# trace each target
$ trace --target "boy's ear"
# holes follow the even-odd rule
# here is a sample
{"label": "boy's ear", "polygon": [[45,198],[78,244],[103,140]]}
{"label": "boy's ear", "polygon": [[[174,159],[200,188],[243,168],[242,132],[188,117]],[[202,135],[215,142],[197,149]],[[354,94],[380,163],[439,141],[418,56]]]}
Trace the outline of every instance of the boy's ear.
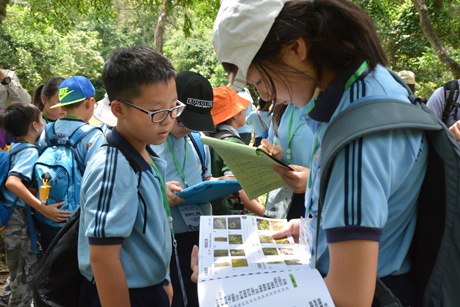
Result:
{"label": "boy's ear", "polygon": [[94,103],[93,101],[94,97],[90,97],[86,99],[85,102],[85,107],[86,109],[90,109],[91,108],[91,104],[95,104]]}
{"label": "boy's ear", "polygon": [[125,113],[124,104],[121,102],[117,100],[115,100],[111,102],[111,108],[113,115],[119,119],[124,119]]}
{"label": "boy's ear", "polygon": [[32,129],[34,131],[39,132],[39,130],[40,130],[37,122],[32,122],[30,125],[29,129]]}

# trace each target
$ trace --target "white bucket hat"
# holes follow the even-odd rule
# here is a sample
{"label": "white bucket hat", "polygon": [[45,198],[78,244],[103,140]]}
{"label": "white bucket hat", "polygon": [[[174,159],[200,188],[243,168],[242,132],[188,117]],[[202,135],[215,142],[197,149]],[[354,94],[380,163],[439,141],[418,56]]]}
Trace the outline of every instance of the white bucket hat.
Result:
{"label": "white bucket hat", "polygon": [[236,76],[232,76],[229,86],[238,92],[246,87],[247,73],[249,66],[262,45],[272,26],[276,18],[288,0],[222,0],[220,8],[214,24],[213,35],[213,43],[219,63],[228,63],[236,65],[238,69]]}
{"label": "white bucket hat", "polygon": [[399,77],[404,81],[405,81],[405,83],[409,85],[412,84],[416,86],[416,87],[420,87],[420,86],[415,80],[415,75],[412,71],[408,71],[405,70],[398,72]]}
{"label": "white bucket hat", "polygon": [[101,122],[107,124],[108,126],[115,127],[117,124],[117,119],[113,114],[111,110],[110,103],[110,102],[106,93],[103,99],[99,101],[98,100],[98,105],[93,114],[94,117]]}

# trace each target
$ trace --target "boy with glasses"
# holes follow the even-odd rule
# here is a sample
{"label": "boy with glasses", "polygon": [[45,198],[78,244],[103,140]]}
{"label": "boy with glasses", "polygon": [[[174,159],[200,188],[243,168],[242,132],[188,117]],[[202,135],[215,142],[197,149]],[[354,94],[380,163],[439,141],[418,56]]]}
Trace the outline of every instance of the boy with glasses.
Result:
{"label": "boy with glasses", "polygon": [[[95,107],[97,107],[97,103],[94,98],[95,90],[92,84],[86,77],[80,76],[74,76],[63,81],[60,85],[58,91],[60,102],[50,108],[66,107],[67,115],[53,123],[49,124],[45,130],[41,135],[37,144],[43,157],[46,153],[45,149],[54,146],[53,140],[60,144],[64,144],[66,140],[70,140],[72,136],[78,132],[82,132],[82,136],[75,145],[73,150],[75,162],[74,164],[79,166],[73,175],[74,180],[75,194],[79,198],[80,180],[86,166],[91,157],[100,145],[104,137],[100,129],[87,124],[91,118]],[[54,237],[65,224],[67,217],[56,220],[51,220],[37,211],[36,216],[37,220],[36,224],[37,228],[41,234],[40,238],[43,250],[46,251]],[[79,200],[77,199],[78,202],[73,205],[67,202],[60,208],[64,213],[69,214],[75,212],[79,205]],[[55,191],[58,187],[51,188]],[[41,178],[35,179],[41,181]]]}
{"label": "boy with glasses", "polygon": [[170,61],[149,47],[132,47],[115,50],[109,57],[103,68],[102,78],[110,103],[112,113],[117,119],[116,125],[97,150],[89,163],[82,181],[78,258],[80,271],[84,277],[81,287],[80,304],[87,306],[103,306],[170,307],[171,292],[170,298],[164,288],[171,289],[168,273],[171,255],[173,229],[172,222],[166,191],[166,162],[158,157],[149,144],[158,145],[164,143],[176,119],[186,107],[178,101],[175,82],[175,71]]}
{"label": "boy with glasses", "polygon": [[[172,306],[184,307],[184,299],[181,287],[181,275],[185,277],[183,281],[189,307],[198,307],[197,286],[188,277],[192,273],[190,267],[190,251],[194,245],[198,245],[199,237],[199,216],[204,215],[212,215],[212,210],[210,202],[198,204],[180,205],[183,199],[176,195],[174,191],[182,192],[186,188],[211,179],[211,159],[208,145],[202,145],[202,152],[195,145],[198,141],[190,134],[194,131],[214,132],[215,128],[211,114],[211,110],[213,106],[213,89],[208,80],[198,73],[187,71],[179,73],[175,78],[178,98],[186,104],[186,110],[175,120],[170,134],[162,145],[153,146],[154,151],[162,158],[167,161],[166,178],[171,191],[168,195],[174,227],[177,243],[177,254],[172,256],[170,270],[174,294]],[[179,260],[180,269],[177,264],[176,256]]]}

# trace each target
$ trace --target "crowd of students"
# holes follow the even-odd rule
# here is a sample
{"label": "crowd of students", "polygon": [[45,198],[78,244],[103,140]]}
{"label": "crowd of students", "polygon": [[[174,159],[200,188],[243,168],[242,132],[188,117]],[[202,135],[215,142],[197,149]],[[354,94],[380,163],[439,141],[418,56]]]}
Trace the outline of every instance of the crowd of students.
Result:
{"label": "crowd of students", "polygon": [[[428,145],[424,140],[424,132],[417,130],[396,130],[365,136],[342,149],[336,157],[323,208],[323,217],[318,221],[319,176],[322,140],[329,123],[355,101],[374,95],[395,97],[409,103],[409,93],[385,68],[387,61],[369,17],[355,5],[344,0],[298,1],[271,0],[258,3],[247,0],[223,1],[215,23],[213,41],[217,57],[229,74],[230,85],[213,89],[209,81],[199,74],[188,71],[177,73],[168,58],[147,47],[120,48],[109,55],[101,75],[107,96],[96,103],[94,87],[86,77],[53,78],[37,88],[34,95],[34,104],[11,103],[0,117],[3,129],[17,139],[10,145],[11,164],[6,182],[0,189],[0,199],[3,205],[16,205],[6,227],[0,233],[5,239],[10,278],[0,297],[7,298],[9,306],[30,306],[32,299],[31,280],[39,260],[32,247],[34,238],[29,235],[30,228],[37,227],[41,249],[46,251],[59,230],[80,206],[81,212],[78,245],[78,263],[83,279],[79,300],[91,306],[198,306],[196,279],[196,250],[199,234],[199,222],[185,217],[187,212],[203,215],[241,214],[244,209],[263,217],[265,208],[258,201],[249,199],[242,189],[234,198],[222,198],[209,203],[181,206],[182,199],[175,193],[207,180],[237,180],[217,152],[202,144],[192,133],[204,134],[233,143],[248,144],[248,131],[238,132],[245,125],[252,125],[254,145],[263,147],[292,168],[273,167],[294,192],[288,216],[290,223],[275,236],[282,237],[288,232],[298,236],[301,216],[310,216],[305,227],[315,228],[318,222],[322,231],[313,244],[317,264],[336,306],[379,306],[379,300],[373,297],[378,276],[406,307],[414,303],[414,282],[408,251],[415,227],[416,203],[427,166]],[[37,161],[46,153],[67,142],[77,169],[72,186],[63,193],[77,192],[73,202],[56,202],[41,189],[46,174],[37,179],[34,174]],[[255,107],[245,87],[247,82],[253,84],[261,96]],[[99,128],[88,124],[93,115],[103,122]],[[34,209],[34,224],[28,223],[28,206]],[[396,156],[393,148],[405,148]],[[73,143],[75,133],[80,137]],[[87,291],[95,284],[95,291]]]}

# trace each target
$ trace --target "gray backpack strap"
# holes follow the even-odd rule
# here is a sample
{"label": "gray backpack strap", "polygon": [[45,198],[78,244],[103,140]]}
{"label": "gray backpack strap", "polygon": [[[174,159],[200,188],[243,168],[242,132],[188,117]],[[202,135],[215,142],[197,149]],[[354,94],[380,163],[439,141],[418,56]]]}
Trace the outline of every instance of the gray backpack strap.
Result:
{"label": "gray backpack strap", "polygon": [[435,116],[430,110],[423,105],[413,105],[409,103],[389,98],[383,98],[373,99],[369,97],[371,99],[356,104],[341,112],[329,125],[324,135],[321,148],[321,165],[320,188],[319,192],[321,204],[323,204],[332,165],[335,157],[346,145],[359,138],[365,135],[378,132],[402,129],[437,130],[442,129]]}
{"label": "gray backpack strap", "polygon": [[[347,144],[359,138],[369,134],[384,131],[389,131],[399,129],[417,129],[431,131],[438,131],[443,129],[435,114],[424,105],[417,102],[417,99],[410,98],[416,105],[395,99],[387,98],[380,98],[366,97],[365,99],[343,111],[330,123],[324,135],[321,150],[321,168],[319,194],[318,221],[321,219],[322,206],[324,203],[327,186],[335,157]],[[401,303],[383,283],[380,279],[377,278],[376,289],[375,295],[383,307],[402,307]],[[319,227],[320,221],[318,224],[316,238],[318,243]],[[316,252],[315,254],[315,264],[316,262]]]}

